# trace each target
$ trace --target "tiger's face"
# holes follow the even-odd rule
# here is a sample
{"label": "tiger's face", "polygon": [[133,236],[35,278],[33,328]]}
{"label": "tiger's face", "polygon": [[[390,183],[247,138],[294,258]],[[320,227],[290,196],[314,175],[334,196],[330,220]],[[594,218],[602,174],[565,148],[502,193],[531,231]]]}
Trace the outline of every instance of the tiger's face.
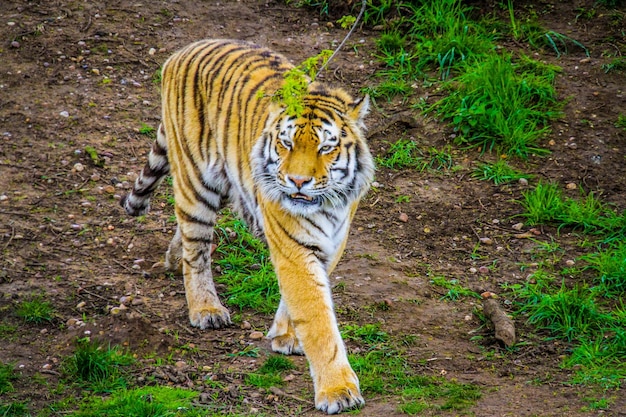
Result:
{"label": "tiger's face", "polygon": [[304,111],[297,117],[281,113],[269,121],[255,153],[255,177],[266,197],[278,202],[288,211],[298,215],[307,215],[325,208],[340,208],[360,197],[368,188],[373,176],[373,167],[370,154],[362,134],[364,118],[368,109],[368,98],[355,103],[342,103],[327,101],[320,97],[314,97],[305,100],[306,105]]}

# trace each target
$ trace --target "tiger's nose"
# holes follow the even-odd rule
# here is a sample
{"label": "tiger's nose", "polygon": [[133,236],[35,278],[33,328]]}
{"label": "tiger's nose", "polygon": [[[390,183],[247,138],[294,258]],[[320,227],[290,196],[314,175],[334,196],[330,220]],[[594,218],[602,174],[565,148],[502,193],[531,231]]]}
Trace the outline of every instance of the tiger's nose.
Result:
{"label": "tiger's nose", "polygon": [[313,178],[309,177],[307,177],[294,175],[292,176],[286,176],[288,182],[292,182],[298,189],[300,189],[305,185],[311,182]]}

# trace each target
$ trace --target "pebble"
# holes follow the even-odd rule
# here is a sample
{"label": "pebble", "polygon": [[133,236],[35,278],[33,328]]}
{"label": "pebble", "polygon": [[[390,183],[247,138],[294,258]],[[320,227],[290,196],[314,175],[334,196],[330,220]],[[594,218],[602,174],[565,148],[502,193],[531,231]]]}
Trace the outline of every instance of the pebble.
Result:
{"label": "pebble", "polygon": [[491,238],[487,237],[483,237],[479,239],[481,243],[485,244],[486,245],[491,245],[493,244],[493,240]]}
{"label": "pebble", "polygon": [[11,47],[15,48],[19,48],[20,47],[20,43],[17,41],[12,41],[11,43]]}
{"label": "pebble", "polygon": [[87,303],[84,301],[79,302],[76,306],[76,308],[80,310],[84,308],[85,307]]}
{"label": "pebble", "polygon": [[116,190],[114,186],[110,185],[106,185],[108,186],[103,187],[103,189],[106,193],[111,194],[115,193]]}
{"label": "pebble", "polygon": [[574,190],[578,188],[576,184],[572,182],[571,182],[567,184],[566,185],[566,189],[570,190]]}
{"label": "pebble", "polygon": [[400,221],[405,223],[408,222],[408,215],[405,213],[403,212],[399,214],[399,219]]}
{"label": "pebble", "polygon": [[489,272],[489,268],[485,266],[480,266],[478,270],[481,274],[488,274]]}
{"label": "pebble", "polygon": [[1,195],[0,196],[0,201],[4,201],[8,200],[8,196],[4,194],[3,194]]}
{"label": "pebble", "polygon": [[527,186],[528,184],[528,180],[525,178],[520,178],[518,181],[519,184],[523,186]]}
{"label": "pebble", "polygon": [[136,298],[135,298],[131,301],[131,305],[136,306],[144,304],[144,302],[143,298],[139,297],[138,297]]}
{"label": "pebble", "polygon": [[264,336],[263,332],[257,331],[255,331],[250,333],[249,338],[253,340],[259,340],[263,338]]}
{"label": "pebble", "polygon": [[571,266],[575,265],[575,261],[570,259],[566,260],[565,263],[566,265],[571,267]]}
{"label": "pebble", "polygon": [[47,370],[51,369],[52,367],[52,365],[47,363],[43,365],[42,368],[42,369]]}
{"label": "pebble", "polygon": [[475,274],[478,270],[474,267],[470,267],[469,270],[470,273]]}
{"label": "pebble", "polygon": [[175,362],[175,366],[180,369],[187,367],[187,363],[184,361],[180,360],[180,361]]}
{"label": "pebble", "polygon": [[513,225],[512,228],[517,231],[521,231],[524,226],[524,223],[522,222],[520,222]]}
{"label": "pebble", "polygon": [[69,112],[67,111],[61,111],[59,114],[60,116],[65,118],[69,117]]}
{"label": "pebble", "polygon": [[251,324],[247,321],[243,321],[240,326],[242,330],[250,330],[252,328]]}

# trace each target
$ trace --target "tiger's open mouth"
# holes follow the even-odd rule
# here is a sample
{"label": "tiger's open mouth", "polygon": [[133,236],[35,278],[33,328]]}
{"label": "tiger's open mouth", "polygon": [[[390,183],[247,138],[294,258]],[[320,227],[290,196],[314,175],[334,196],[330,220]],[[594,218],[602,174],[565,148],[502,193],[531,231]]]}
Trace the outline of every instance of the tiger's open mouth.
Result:
{"label": "tiger's open mouth", "polygon": [[301,203],[304,204],[318,204],[320,199],[318,199],[320,198],[315,196],[311,196],[299,193],[294,193],[289,195],[289,199],[295,202]]}

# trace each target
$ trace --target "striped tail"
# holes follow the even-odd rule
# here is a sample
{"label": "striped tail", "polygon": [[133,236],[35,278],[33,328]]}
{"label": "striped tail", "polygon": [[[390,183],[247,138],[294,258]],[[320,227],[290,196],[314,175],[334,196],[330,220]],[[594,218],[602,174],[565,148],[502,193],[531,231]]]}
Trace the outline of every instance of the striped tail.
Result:
{"label": "striped tail", "polygon": [[139,176],[135,182],[131,193],[122,197],[120,204],[130,216],[138,216],[146,214],[150,208],[150,197],[171,169],[167,157],[167,140],[162,124],[157,131],[157,138],[153,143],[147,162]]}

